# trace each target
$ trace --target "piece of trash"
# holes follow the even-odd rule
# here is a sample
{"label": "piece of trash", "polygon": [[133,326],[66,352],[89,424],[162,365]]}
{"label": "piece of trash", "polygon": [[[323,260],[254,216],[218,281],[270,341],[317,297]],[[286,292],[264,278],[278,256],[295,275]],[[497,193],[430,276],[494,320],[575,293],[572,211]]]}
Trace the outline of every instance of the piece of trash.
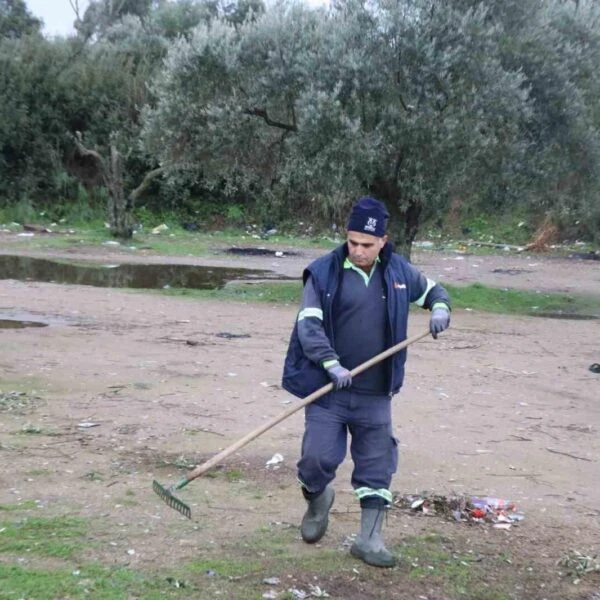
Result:
{"label": "piece of trash", "polygon": [[329,597],[329,595],[326,591],[321,589],[319,585],[308,584],[310,592],[310,596],[320,598]]}
{"label": "piece of trash", "polygon": [[495,523],[491,526],[496,529],[500,529],[507,530],[511,528],[511,524],[509,523]]}
{"label": "piece of trash", "polygon": [[515,506],[512,502],[498,498],[490,497],[479,497],[475,496],[471,498],[471,503],[474,507],[483,509],[492,510],[514,510]]}
{"label": "piece of trash", "polygon": [[208,569],[205,573],[207,576],[212,577],[216,575],[216,572],[212,569]]}
{"label": "piece of trash", "polygon": [[593,363],[589,368],[590,371],[596,374],[600,374],[600,363]]}
{"label": "piece of trash", "polygon": [[270,577],[263,579],[263,583],[269,585],[277,585],[280,583],[280,579],[277,577]]}
{"label": "piece of trash", "polygon": [[248,334],[237,334],[226,332],[219,332],[215,334],[215,337],[226,339],[247,338],[252,337]]}
{"label": "piece of trash", "polygon": [[78,426],[80,428],[90,428],[95,427],[100,425],[100,423],[98,423],[87,421],[83,421],[85,422],[78,423],[77,427]]}
{"label": "piece of trash", "polygon": [[127,554],[132,556],[136,554],[135,550],[133,549],[128,549],[127,552]]}
{"label": "piece of trash", "polygon": [[266,600],[276,600],[278,597],[278,592],[274,591],[269,591],[262,594],[262,598]]}
{"label": "piece of trash", "polygon": [[304,590],[300,590],[296,588],[288,588],[288,592],[292,594],[293,597],[299,599],[299,600],[303,600],[307,598],[307,594]]}
{"label": "piece of trash", "polygon": [[120,242],[116,241],[109,240],[102,243],[103,246],[120,246]]}
{"label": "piece of trash", "polygon": [[33,237],[36,235],[33,233],[18,233],[17,236],[20,237]]}
{"label": "piece of trash", "polygon": [[177,588],[184,588],[187,586],[186,585],[185,581],[170,577],[167,577],[166,580],[170,585],[172,585]]}
{"label": "piece of trash", "polygon": [[284,255],[285,254],[281,251],[276,251],[275,254],[276,257],[283,257]]}
{"label": "piece of trash", "polygon": [[169,229],[167,225],[163,223],[163,224],[160,225],[152,229],[152,233],[155,234],[156,234],[160,233]]}
{"label": "piece of trash", "polygon": [[266,467],[273,466],[278,464],[284,461],[284,459],[282,455],[278,453],[276,453],[266,463]]}

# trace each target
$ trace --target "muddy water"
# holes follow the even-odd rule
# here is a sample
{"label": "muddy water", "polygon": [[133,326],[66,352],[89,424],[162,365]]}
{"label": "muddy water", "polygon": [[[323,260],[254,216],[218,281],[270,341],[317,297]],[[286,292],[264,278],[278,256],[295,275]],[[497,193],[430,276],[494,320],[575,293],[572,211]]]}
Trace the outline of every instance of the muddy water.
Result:
{"label": "muddy water", "polygon": [[273,275],[270,271],[247,269],[171,264],[106,264],[90,263],[86,264],[10,255],[0,255],[0,279],[12,279],[24,281],[52,282],[62,284],[90,285],[96,287],[158,289],[171,288],[216,289],[223,287],[229,281],[243,279],[273,279]]}

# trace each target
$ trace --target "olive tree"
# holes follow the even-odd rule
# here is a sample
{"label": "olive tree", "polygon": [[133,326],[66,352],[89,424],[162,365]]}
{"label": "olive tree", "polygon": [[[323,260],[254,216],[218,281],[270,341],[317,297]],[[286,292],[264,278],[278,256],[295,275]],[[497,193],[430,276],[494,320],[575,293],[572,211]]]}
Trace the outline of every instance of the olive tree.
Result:
{"label": "olive tree", "polygon": [[278,197],[311,197],[340,213],[360,193],[373,193],[386,202],[394,218],[392,235],[401,250],[407,254],[423,219],[446,204],[451,196],[482,184],[481,173],[492,164],[499,174],[483,185],[498,185],[505,173],[501,165],[513,165],[525,152],[518,126],[529,117],[528,89],[519,70],[506,70],[499,59],[496,26],[487,21],[484,7],[464,11],[429,1],[381,1],[368,4],[350,0],[328,9],[312,9],[297,3],[279,3],[263,15],[236,28],[224,22],[198,27],[189,41],[182,40],[170,51],[165,67],[155,83],[156,107],[145,115],[144,144],[168,169],[169,165],[239,189],[259,188]]}

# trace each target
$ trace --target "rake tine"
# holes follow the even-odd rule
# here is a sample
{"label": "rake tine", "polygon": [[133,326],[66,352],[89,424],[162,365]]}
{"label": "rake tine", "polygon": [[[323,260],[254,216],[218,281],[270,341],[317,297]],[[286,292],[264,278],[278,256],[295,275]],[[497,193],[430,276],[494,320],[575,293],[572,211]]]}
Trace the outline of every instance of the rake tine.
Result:
{"label": "rake tine", "polygon": [[152,488],[158,496],[170,507],[176,510],[189,519],[191,519],[191,510],[189,506],[171,494],[171,488],[166,488],[154,479]]}

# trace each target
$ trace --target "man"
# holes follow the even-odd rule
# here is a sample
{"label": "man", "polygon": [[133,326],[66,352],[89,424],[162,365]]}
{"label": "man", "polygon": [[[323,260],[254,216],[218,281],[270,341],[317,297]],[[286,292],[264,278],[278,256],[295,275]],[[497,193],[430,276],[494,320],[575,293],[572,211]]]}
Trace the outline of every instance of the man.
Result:
{"label": "man", "polygon": [[430,331],[434,338],[450,325],[450,299],[445,289],[427,278],[404,258],[394,252],[386,234],[386,225],[389,214],[384,204],[371,197],[363,197],[354,205],[348,222],[346,243],[311,263],[303,273],[304,290],[301,306],[291,337],[283,372],[283,388],[299,397],[304,398],[331,380],[335,390],[305,407],[305,429],[298,469],[298,477],[308,507],[301,524],[302,538],[308,543],[317,543],[326,532],[329,511],[336,497],[331,483],[346,454],[348,432],[351,436],[350,450],[354,465],[351,482],[361,506],[361,530],[351,548],[352,555],[373,566],[393,567],[397,560],[386,548],[380,536],[385,510],[391,503],[390,483],[398,462],[397,441],[393,435],[391,415],[391,397],[399,391],[403,381],[406,349],[352,378],[350,370],[406,338],[409,303],[431,310]]}

